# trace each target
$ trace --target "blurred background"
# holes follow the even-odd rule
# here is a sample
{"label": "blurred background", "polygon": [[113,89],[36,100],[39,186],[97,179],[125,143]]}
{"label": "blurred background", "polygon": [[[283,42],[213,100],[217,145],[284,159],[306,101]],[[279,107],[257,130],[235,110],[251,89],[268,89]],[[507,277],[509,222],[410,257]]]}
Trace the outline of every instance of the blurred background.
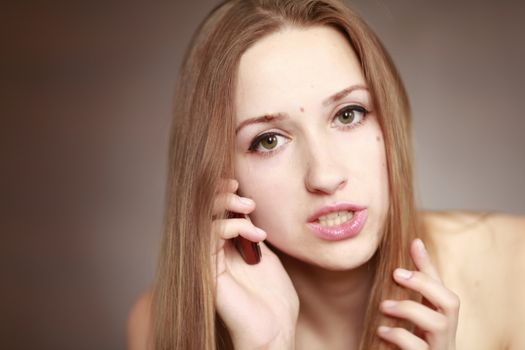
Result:
{"label": "blurred background", "polygon": [[[1,274],[0,345],[1,349],[124,349],[127,312],[138,295],[152,284],[162,225],[171,101],[177,70],[194,29],[218,1],[202,0],[189,2],[75,2],[17,1],[2,4],[0,12],[0,148],[1,160],[0,183],[0,270]],[[360,0],[351,2],[382,38],[402,74],[412,102],[414,114],[418,203],[425,209],[462,209],[502,211],[519,214],[525,213],[525,136],[525,121],[523,110],[525,75],[525,3],[516,1],[480,1]]]}

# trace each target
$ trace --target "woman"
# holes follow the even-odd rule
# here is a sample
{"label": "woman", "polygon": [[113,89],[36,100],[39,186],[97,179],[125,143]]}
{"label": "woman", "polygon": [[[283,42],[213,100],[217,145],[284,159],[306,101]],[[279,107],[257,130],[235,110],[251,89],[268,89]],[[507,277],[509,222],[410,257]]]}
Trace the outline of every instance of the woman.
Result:
{"label": "woman", "polygon": [[[523,219],[498,215],[480,215],[465,213],[434,214],[416,212],[413,199],[409,107],[406,93],[393,63],[375,35],[356,14],[336,0],[233,0],[219,5],[201,25],[185,58],[176,90],[165,231],[155,289],[141,298],[130,314],[130,348],[183,349],[386,349],[395,346],[406,349],[524,349],[525,339],[518,331],[525,304],[517,298],[524,292]],[[240,237],[258,243],[262,257],[256,264],[248,264],[239,253],[250,253],[236,246]],[[514,314],[506,314],[507,307],[512,305]]]}

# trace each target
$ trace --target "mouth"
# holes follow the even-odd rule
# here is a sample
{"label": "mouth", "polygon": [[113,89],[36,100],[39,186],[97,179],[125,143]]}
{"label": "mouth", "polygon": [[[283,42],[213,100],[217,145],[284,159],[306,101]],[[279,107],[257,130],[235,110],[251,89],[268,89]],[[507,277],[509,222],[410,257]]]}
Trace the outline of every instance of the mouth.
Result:
{"label": "mouth", "polygon": [[330,214],[323,215],[318,218],[314,221],[322,226],[329,227],[337,226],[347,222],[353,218],[355,212],[348,210],[342,210],[344,211],[339,211],[328,213]]}
{"label": "mouth", "polygon": [[316,223],[321,224],[327,226],[331,226],[340,224],[352,219],[356,212],[366,209],[366,207],[347,202],[340,202],[321,207],[313,213],[307,218],[307,222],[312,223]]}
{"label": "mouth", "polygon": [[338,241],[357,236],[363,228],[367,220],[368,212],[366,208],[358,211],[341,211],[333,212],[327,215],[324,215],[313,221],[308,222],[307,225],[315,235],[324,240],[331,241]]}
{"label": "mouth", "polygon": [[341,202],[322,207],[313,213],[307,220],[307,225],[313,232],[317,236],[322,239],[331,241],[340,240],[357,236],[367,221],[368,212],[366,207],[346,202]]}

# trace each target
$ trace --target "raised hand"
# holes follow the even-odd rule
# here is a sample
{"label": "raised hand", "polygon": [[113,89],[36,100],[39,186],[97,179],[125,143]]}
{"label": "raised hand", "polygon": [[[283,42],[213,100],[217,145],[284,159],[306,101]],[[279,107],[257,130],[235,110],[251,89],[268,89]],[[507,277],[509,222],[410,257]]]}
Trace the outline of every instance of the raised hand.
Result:
{"label": "raised hand", "polygon": [[405,287],[418,292],[423,296],[423,304],[410,300],[386,300],[381,303],[381,311],[390,316],[405,319],[413,323],[418,329],[417,335],[403,328],[391,328],[384,326],[378,327],[378,335],[383,339],[396,345],[401,349],[408,350],[455,350],[455,340],[460,302],[458,296],[444,286],[435,268],[431,262],[423,243],[419,238],[412,242],[410,252],[418,271],[410,271],[399,268],[394,271],[394,278],[397,283]]}
{"label": "raised hand", "polygon": [[[212,251],[212,267],[216,290],[215,301],[217,310],[230,332],[236,349],[255,349],[260,347],[282,349],[292,349],[294,345],[295,328],[299,309],[299,300],[293,284],[277,256],[262,242],[266,237],[266,233],[254,226],[247,216],[245,218],[213,219],[212,233],[216,239]],[[225,210],[236,213],[249,214],[255,209],[255,203],[250,199],[241,197],[235,194],[239,184],[235,179],[227,179],[215,197],[213,215],[217,216]],[[240,236],[254,242],[260,242],[261,261],[254,265],[248,265],[235,248],[231,239]]]}

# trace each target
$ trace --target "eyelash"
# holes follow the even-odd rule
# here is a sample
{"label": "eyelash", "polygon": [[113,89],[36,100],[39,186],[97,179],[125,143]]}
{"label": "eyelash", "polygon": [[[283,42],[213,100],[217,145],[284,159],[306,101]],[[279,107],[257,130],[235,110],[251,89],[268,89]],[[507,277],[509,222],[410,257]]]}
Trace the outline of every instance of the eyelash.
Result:
{"label": "eyelash", "polygon": [[[247,151],[255,154],[262,157],[270,157],[273,153],[278,152],[281,147],[276,148],[278,149],[267,151],[262,152],[256,151],[261,141],[270,136],[278,136],[285,137],[279,133],[273,132],[268,132],[260,135],[253,139]],[[343,130],[347,130],[352,129],[361,125],[365,120],[367,116],[370,112],[365,108],[359,105],[350,105],[342,108],[336,113],[333,119],[334,120],[343,112],[349,110],[353,112],[357,111],[363,114],[360,120],[356,122],[346,125],[342,127]]]}

